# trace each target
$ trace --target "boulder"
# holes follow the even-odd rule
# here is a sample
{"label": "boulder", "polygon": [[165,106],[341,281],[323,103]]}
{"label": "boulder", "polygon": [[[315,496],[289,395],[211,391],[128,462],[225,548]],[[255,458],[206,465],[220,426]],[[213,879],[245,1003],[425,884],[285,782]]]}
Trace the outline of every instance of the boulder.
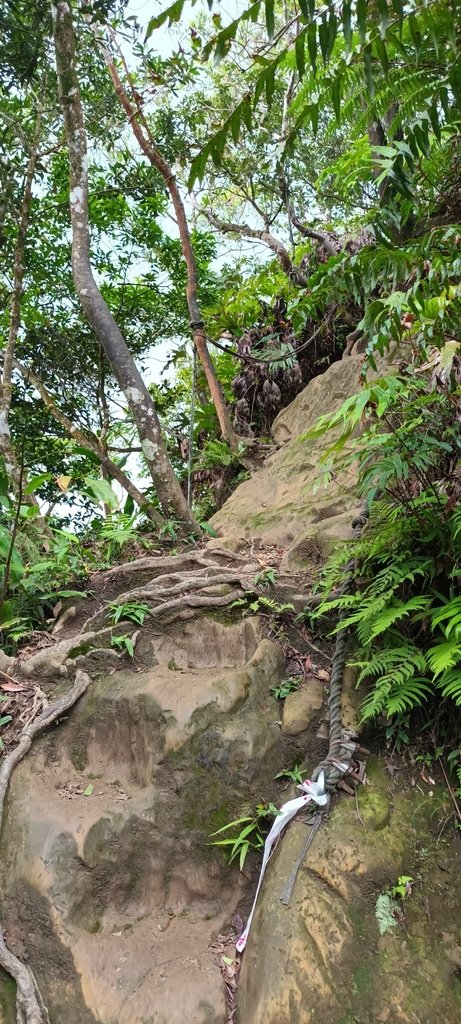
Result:
{"label": "boulder", "polygon": [[317,721],[319,717],[318,713],[322,706],[324,698],[324,685],[313,677],[302,685],[300,689],[288,695],[284,702],[282,721],[282,732],[292,737],[308,730],[313,720]]}

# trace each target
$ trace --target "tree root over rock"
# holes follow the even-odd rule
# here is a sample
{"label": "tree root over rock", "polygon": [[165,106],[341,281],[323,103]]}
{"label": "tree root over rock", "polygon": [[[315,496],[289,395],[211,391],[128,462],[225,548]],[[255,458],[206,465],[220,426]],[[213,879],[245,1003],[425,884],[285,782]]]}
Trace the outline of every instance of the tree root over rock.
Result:
{"label": "tree root over rock", "polygon": [[[47,707],[39,717],[25,727],[16,746],[5,758],[0,767],[0,832],[2,827],[4,803],[11,775],[15,767],[29,750],[36,735],[59,718],[74,705],[87,689],[90,683],[90,677],[78,669],[74,683],[70,690]],[[31,969],[20,961],[8,948],[0,924],[0,965],[16,982],[16,1024],[49,1024],[49,1016]]]}

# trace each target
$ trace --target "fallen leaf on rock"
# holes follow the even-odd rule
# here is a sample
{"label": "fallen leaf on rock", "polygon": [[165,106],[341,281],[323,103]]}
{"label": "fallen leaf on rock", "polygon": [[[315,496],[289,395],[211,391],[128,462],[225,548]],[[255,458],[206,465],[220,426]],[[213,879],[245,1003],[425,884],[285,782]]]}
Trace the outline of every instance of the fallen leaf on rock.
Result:
{"label": "fallen leaf on rock", "polygon": [[21,692],[26,691],[32,689],[31,684],[27,685],[22,685],[18,683],[12,682],[7,682],[5,683],[1,683],[0,686],[1,689],[7,692]]}

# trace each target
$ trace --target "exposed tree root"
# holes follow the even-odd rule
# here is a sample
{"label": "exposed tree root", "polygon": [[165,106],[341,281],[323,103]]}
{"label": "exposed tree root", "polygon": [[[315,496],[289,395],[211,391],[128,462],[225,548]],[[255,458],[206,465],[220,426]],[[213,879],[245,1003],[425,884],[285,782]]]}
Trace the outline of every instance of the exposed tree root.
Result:
{"label": "exposed tree root", "polygon": [[[191,591],[204,589],[225,584],[240,584],[243,590],[246,586],[242,581],[240,571],[222,569],[218,567],[209,567],[193,571],[168,573],[157,576],[147,584],[125,591],[117,596],[116,603],[122,605],[129,601],[139,601],[153,605],[149,614],[157,617],[172,604],[164,599],[182,595],[183,603],[188,600],[187,596]],[[101,607],[83,625],[82,630],[93,629],[107,616],[107,608]]]}
{"label": "exposed tree root", "polygon": [[[39,717],[25,727],[16,746],[4,759],[0,767],[0,833],[2,824],[4,803],[11,775],[15,767],[22,759],[31,747],[33,739],[38,733],[62,716],[83,695],[90,683],[90,677],[78,669],[74,684],[69,691],[46,708]],[[49,1016],[31,969],[20,961],[7,947],[1,926],[0,927],[0,965],[16,982],[16,1024],[49,1024]]]}
{"label": "exposed tree root", "polygon": [[[228,562],[248,566],[248,556],[220,548],[202,550],[193,549],[173,555],[157,556],[148,556],[114,566],[97,575],[104,580],[108,580],[114,577],[151,572],[153,577],[159,575],[165,570],[171,569],[175,572],[192,570],[196,568],[225,568],[218,559],[224,559]],[[253,563],[249,568],[259,569],[258,563]]]}

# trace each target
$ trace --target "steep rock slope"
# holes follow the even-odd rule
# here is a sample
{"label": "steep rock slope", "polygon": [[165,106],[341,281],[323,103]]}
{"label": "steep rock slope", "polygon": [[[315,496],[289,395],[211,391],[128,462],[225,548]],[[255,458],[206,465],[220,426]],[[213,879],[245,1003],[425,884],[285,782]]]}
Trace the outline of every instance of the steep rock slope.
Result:
{"label": "steep rock slope", "polygon": [[[9,946],[33,967],[54,1024],[231,1024],[220,969],[223,954],[232,958],[238,921],[249,911],[259,858],[251,856],[243,874],[227,866],[222,853],[209,846],[210,833],[269,799],[281,802],[295,794],[273,780],[278,771],[297,763],[311,768],[326,751],[325,677],[308,679],[283,714],[271,691],[287,673],[282,647],[266,637],[261,616],[243,617],[233,601],[241,599],[262,565],[222,548],[244,536],[290,545],[284,564],[308,560],[348,529],[355,500],[352,477],[312,496],[320,448],[297,441],[318,415],[336,407],[357,387],[360,360],[349,358],[316,379],[276,421],[275,438],[282,444],[257,474],[239,488],[214,520],[225,538],[204,551],[189,551],[176,557],[146,558],[98,575],[93,598],[62,619],[51,646],[3,670],[45,686],[50,697],[69,686],[78,666],[91,674],[89,690],[65,720],[37,742],[12,779],[1,842],[1,917]],[[339,797],[300,870],[289,907],[279,901],[308,825],[299,820],[289,828],[270,863],[241,970],[237,1012],[238,1024],[456,1024],[459,1018],[461,956],[460,905],[456,890],[461,845],[444,830],[451,810],[444,789],[413,786],[411,777],[388,776],[379,762],[370,764],[370,778],[357,800]],[[128,595],[150,602],[151,612],[135,638],[135,663],[113,655],[105,603]],[[404,917],[389,933],[380,937],[375,912],[377,896],[395,883],[399,874],[412,875],[416,883]],[[13,1024],[15,1016],[11,982],[0,977],[0,1022]],[[279,574],[284,598],[302,607],[303,576]],[[343,720],[353,726],[355,693],[348,675]]]}
{"label": "steep rock slope", "polygon": [[358,504],[354,488],[355,478],[353,472],[345,471],[327,487],[314,488],[321,474],[320,457],[326,446],[324,439],[303,441],[299,437],[312,427],[319,416],[337,409],[347,397],[359,389],[360,357],[352,357],[331,365],[325,373],[315,378],[275,420],[272,430],[277,449],[267,457],[261,469],[239,486],[210,522],[224,540],[259,536],[264,542],[281,544],[286,549],[285,562],[286,566],[308,564],[313,558],[321,556],[339,539],[351,536],[351,512]]}

